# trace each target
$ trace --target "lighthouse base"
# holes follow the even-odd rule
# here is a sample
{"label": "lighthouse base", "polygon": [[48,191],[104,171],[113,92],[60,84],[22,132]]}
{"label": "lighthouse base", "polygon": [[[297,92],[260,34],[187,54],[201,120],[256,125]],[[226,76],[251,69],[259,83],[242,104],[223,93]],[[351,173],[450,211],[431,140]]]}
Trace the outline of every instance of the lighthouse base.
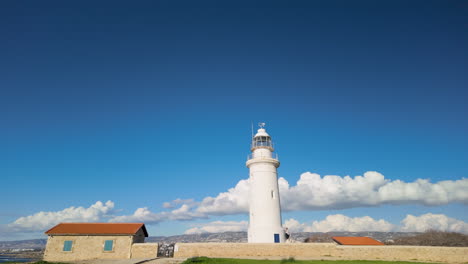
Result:
{"label": "lighthouse base", "polygon": [[285,241],[285,235],[284,231],[282,227],[273,228],[269,227],[249,227],[248,234],[248,243],[284,243]]}

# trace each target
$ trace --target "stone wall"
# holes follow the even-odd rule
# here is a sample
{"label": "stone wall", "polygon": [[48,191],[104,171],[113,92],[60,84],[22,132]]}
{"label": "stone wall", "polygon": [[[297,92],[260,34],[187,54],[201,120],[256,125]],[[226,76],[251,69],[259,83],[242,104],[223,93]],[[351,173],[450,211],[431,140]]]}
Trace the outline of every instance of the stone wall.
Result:
{"label": "stone wall", "polygon": [[158,247],[158,243],[137,243],[132,245],[131,254],[131,258],[156,258],[157,256]]}
{"label": "stone wall", "polygon": [[[94,259],[121,259],[130,258],[132,246],[133,236],[59,236],[49,236],[44,254],[44,261],[70,261]],[[104,251],[104,240],[114,240],[114,246],[112,251],[108,252]],[[73,242],[71,251],[63,251],[64,241],[71,240]]]}
{"label": "stone wall", "polygon": [[395,260],[418,261],[458,263],[468,262],[468,247],[440,247],[406,246],[342,246],[331,243],[304,243],[262,244],[234,243],[176,243],[174,258],[185,258],[199,256],[233,258],[271,258],[273,259],[293,257],[299,259],[338,259],[361,260]]}

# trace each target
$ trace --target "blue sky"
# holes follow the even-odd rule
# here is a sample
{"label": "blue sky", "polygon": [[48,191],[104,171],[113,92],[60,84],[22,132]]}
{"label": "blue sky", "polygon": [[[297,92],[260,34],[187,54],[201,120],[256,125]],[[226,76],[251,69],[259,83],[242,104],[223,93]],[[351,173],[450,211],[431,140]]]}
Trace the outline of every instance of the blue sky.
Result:
{"label": "blue sky", "polygon": [[[351,218],[367,216],[397,225],[407,216],[442,215],[468,229],[466,176],[468,171],[468,90],[468,4],[463,1],[278,1],[144,1],[132,2],[106,1],[3,1],[0,5],[0,173],[3,198],[0,206],[0,239],[38,238],[43,230],[12,224],[19,219],[42,212],[60,212],[73,206],[87,208],[99,201],[112,201],[113,206],[93,219],[74,217],[60,218],[52,213],[46,222],[52,224],[60,220],[108,221],[120,216],[130,216],[139,208],[146,208],[154,214],[167,210],[162,204],[177,199],[192,199],[190,210],[199,210],[202,199],[226,192],[248,177],[245,161],[249,150],[251,123],[266,122],[282,164],[278,172],[292,187],[305,172],[343,177],[362,175],[369,171],[378,171],[389,182],[401,181],[407,184],[429,178],[431,185],[446,180],[458,186],[456,198],[432,203],[406,197],[399,203],[382,202],[373,206],[360,202],[341,209],[303,207],[283,213],[283,221],[292,218],[302,223],[324,220],[327,216],[341,214]],[[192,216],[184,220],[145,218],[128,218],[148,222],[151,235],[182,234],[189,228],[206,226],[215,221],[247,221],[247,214],[234,212]],[[444,192],[454,194],[454,190],[445,187]]]}

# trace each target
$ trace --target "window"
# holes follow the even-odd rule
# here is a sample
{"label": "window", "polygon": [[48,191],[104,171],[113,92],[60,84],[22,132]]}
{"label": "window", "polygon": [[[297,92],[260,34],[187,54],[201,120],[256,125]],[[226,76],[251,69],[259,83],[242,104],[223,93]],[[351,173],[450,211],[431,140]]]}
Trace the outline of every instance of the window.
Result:
{"label": "window", "polygon": [[261,136],[263,137],[258,137],[254,138],[252,143],[252,147],[272,147],[271,139],[268,137]]}
{"label": "window", "polygon": [[113,242],[115,241],[111,240],[105,240],[104,245],[104,251],[113,251]]}
{"label": "window", "polygon": [[72,249],[73,241],[69,240],[66,240],[65,242],[64,240],[63,251],[67,251],[68,252],[72,251]]}

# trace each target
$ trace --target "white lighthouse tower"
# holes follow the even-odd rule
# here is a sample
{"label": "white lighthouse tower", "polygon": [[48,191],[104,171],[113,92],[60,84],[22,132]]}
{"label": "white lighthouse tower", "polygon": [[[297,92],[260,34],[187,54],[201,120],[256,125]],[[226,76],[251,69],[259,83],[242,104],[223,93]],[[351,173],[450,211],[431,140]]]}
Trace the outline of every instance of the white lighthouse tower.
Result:
{"label": "white lighthouse tower", "polygon": [[260,123],[258,131],[252,140],[251,149],[252,153],[247,160],[246,165],[250,171],[250,217],[248,233],[248,243],[276,243],[285,242],[285,238],[284,231],[282,227],[280,201],[278,184],[277,169],[280,163],[277,157],[273,152],[274,150],[271,138],[264,128],[265,123]]}

